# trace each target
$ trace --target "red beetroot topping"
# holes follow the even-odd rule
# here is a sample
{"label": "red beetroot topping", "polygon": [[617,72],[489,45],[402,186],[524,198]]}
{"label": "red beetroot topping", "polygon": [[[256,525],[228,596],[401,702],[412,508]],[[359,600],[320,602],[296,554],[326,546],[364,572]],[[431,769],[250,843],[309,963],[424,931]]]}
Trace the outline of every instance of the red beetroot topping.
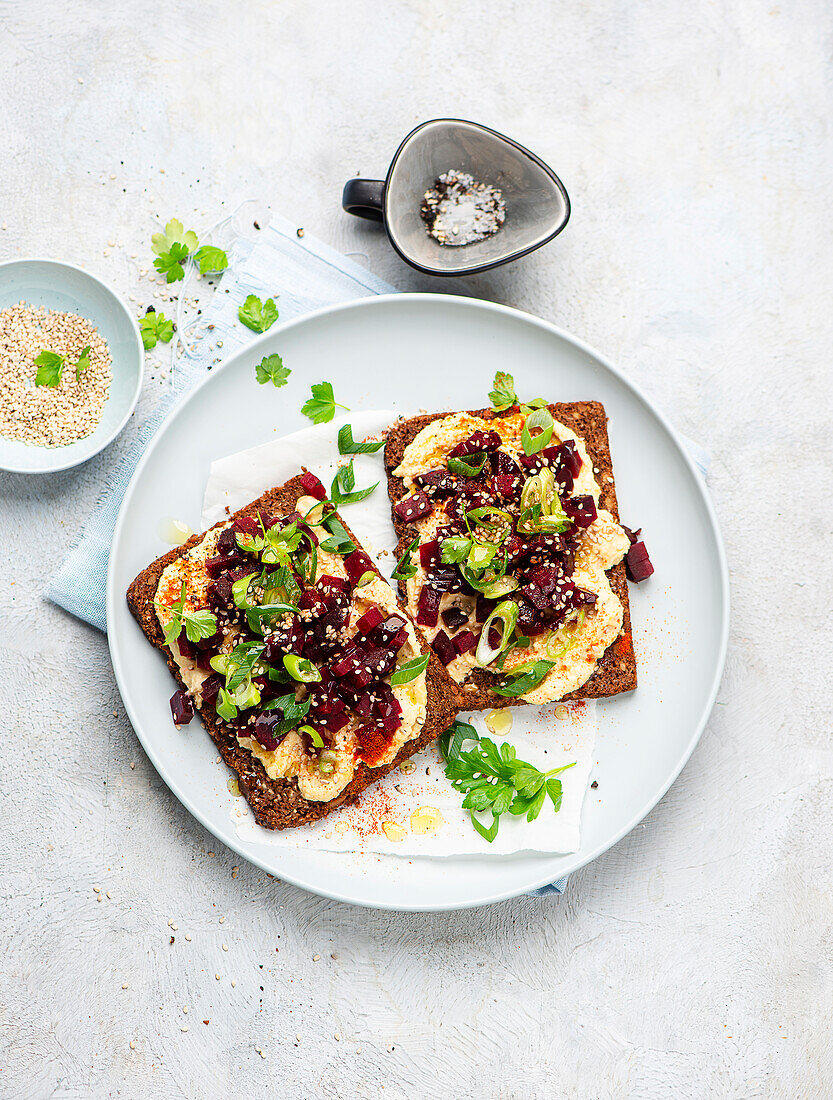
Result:
{"label": "red beetroot topping", "polygon": [[436,626],[439,614],[441,593],[425,584],[419,594],[417,621],[419,625],[431,627]]}
{"label": "red beetroot topping", "polygon": [[469,617],[461,608],[453,607],[442,612],[441,617],[446,628],[452,631],[456,630],[469,622]]}
{"label": "red beetroot topping", "polygon": [[426,493],[420,489],[416,491],[396,504],[394,510],[399,518],[404,522],[413,522],[430,514],[433,509],[432,503]]}
{"label": "red beetroot topping", "polygon": [[170,706],[174,724],[178,726],[187,725],[194,718],[194,710],[193,701],[190,693],[184,690],[178,690],[170,697]]}
{"label": "red beetroot topping", "polygon": [[631,546],[626,555],[626,571],[629,579],[637,584],[654,574],[654,568],[651,562],[644,542],[638,541]]}
{"label": "red beetroot topping", "polygon": [[440,562],[440,545],[439,540],[435,539],[428,542],[421,544],[419,550],[421,566],[426,569],[433,564]]}
{"label": "red beetroot topping", "polygon": [[455,446],[449,453],[449,457],[463,457],[481,452],[488,452],[497,451],[502,442],[500,435],[496,432],[491,430],[477,430],[470,436]]}
{"label": "red beetroot topping", "polygon": [[366,635],[383,622],[383,615],[377,606],[373,605],[356,621],[356,630],[358,635]]}
{"label": "red beetroot topping", "polygon": [[355,585],[367,571],[375,574],[375,568],[373,563],[367,553],[362,550],[357,549],[352,552],[343,559],[344,565],[351,583]]}
{"label": "red beetroot topping", "polygon": [[477,643],[477,639],[471,630],[465,630],[456,635],[452,640],[452,642],[457,654],[462,654],[474,648]]}
{"label": "red beetroot topping", "polygon": [[327,496],[327,492],[325,487],[318,477],[309,471],[305,471],[300,477],[301,484],[307,493],[322,502]]}
{"label": "red beetroot topping", "polygon": [[450,664],[457,656],[457,651],[451,639],[445,631],[440,629],[431,643],[432,648],[444,665]]}

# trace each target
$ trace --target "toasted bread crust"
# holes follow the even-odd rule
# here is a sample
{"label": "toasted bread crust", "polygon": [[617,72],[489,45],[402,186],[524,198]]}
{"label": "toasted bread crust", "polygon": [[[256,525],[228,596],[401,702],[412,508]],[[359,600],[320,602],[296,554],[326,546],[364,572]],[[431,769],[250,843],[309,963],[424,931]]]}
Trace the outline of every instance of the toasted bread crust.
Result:
{"label": "toasted bread crust", "polygon": [[[606,697],[633,690],[637,687],[636,661],[632,643],[630,612],[625,565],[622,561],[607,572],[611,587],[622,603],[624,614],[622,635],[606,651],[592,675],[582,687],[566,696],[567,700]],[[547,406],[554,418],[570,428],[583,439],[597,472],[595,476],[601,489],[600,504],[619,521],[619,515],[607,427],[607,418],[603,405],[594,401],[552,404]],[[393,521],[399,541],[396,552],[398,559],[418,534],[416,526],[404,523],[392,508],[406,493],[404,482],[392,474],[402,460],[406,448],[426,425],[433,421],[453,414],[447,412],[422,415],[397,422],[388,433],[384,456]],[[476,668],[463,683],[456,686],[459,707],[462,711],[522,705],[524,700],[501,696],[491,690],[493,676]],[[480,409],[468,414],[486,420],[500,418],[513,410],[500,413],[492,409]],[[400,581],[400,595],[404,595],[405,585]]]}
{"label": "toasted bread crust", "polygon": [[[403,760],[421,750],[449,727],[458,713],[453,683],[439,660],[417,631],[422,650],[431,657],[426,671],[427,701],[427,718],[419,737],[405,743],[391,763],[373,769],[360,762],[351,783],[330,802],[307,801],[300,793],[295,779],[271,779],[258,759],[238,743],[234,730],[221,720],[212,706],[203,704],[198,713],[226,763],[238,773],[240,789],[251,806],[257,823],[268,829],[282,829],[306,824],[323,818],[339,806],[353,802],[365,788],[399,765]],[[129,608],[150,642],[163,653],[173,676],[181,688],[185,688],[178,666],[164,638],[154,607],[154,598],[162,572],[172,562],[195,546],[205,536],[200,533],[158,559],[139,574],[129,587],[127,597]],[[292,512],[305,491],[298,476],[278,488],[270,490],[229,517],[224,523],[238,516],[256,515],[260,510],[282,515]],[[345,523],[345,528],[356,545],[362,545]]]}

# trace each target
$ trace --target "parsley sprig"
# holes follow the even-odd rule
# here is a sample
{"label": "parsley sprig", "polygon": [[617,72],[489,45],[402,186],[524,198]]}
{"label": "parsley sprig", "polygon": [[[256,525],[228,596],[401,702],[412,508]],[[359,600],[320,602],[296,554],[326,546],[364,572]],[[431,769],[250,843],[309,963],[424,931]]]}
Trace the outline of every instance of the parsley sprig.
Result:
{"label": "parsley sprig", "polygon": [[[64,368],[66,364],[66,356],[47,350],[42,350],[33,362],[37,367],[35,386],[41,386],[56,387],[60,384]],[[73,366],[76,376],[76,380],[80,380],[81,375],[90,365],[90,346],[86,346],[82,351],[77,362]]]}
{"label": "parsley sprig", "polygon": [[166,224],[164,232],[152,234],[152,247],[157,257],[153,262],[157,271],[165,276],[167,282],[171,283],[184,279],[184,264],[192,256],[197,263],[202,274],[214,271],[223,271],[228,265],[228,258],[223,250],[214,246],[204,245],[200,247],[198,237],[193,230],[185,230],[182,222],[177,219],[172,219]]}
{"label": "parsley sprig", "polygon": [[[555,777],[574,766],[575,762],[543,772],[530,763],[516,758],[515,748],[506,742],[499,747],[489,738],[481,738],[473,726],[458,720],[439,739],[440,748],[446,763],[445,774],[456,790],[464,793],[463,808],[468,809],[474,829],[491,844],[498,833],[501,815],[508,812],[514,816],[525,815],[529,823],[538,817],[547,797],[552,801],[555,813],[560,809],[563,795],[561,780]],[[492,824],[487,827],[474,815],[492,811]],[[470,743],[474,745],[470,748],[463,748]]]}
{"label": "parsley sprig", "polygon": [[276,353],[264,357],[256,366],[256,376],[258,383],[263,384],[270,382],[276,387],[280,387],[286,384],[291,371],[284,365],[280,355]]}
{"label": "parsley sprig", "polygon": [[328,422],[333,419],[336,407],[347,409],[347,407],[335,402],[332,384],[327,381],[311,385],[311,398],[306,401],[301,410],[302,414],[309,418],[316,424]]}
{"label": "parsley sprig", "polygon": [[169,343],[173,337],[174,329],[174,322],[166,318],[164,313],[151,311],[139,320],[139,325],[145,350],[150,350],[156,346],[158,342]]}
{"label": "parsley sprig", "polygon": [[207,610],[189,611],[183,610],[187,597],[187,583],[183,581],[180,597],[171,604],[172,617],[164,631],[165,642],[169,646],[178,638],[184,625],[188,641],[195,643],[201,639],[213,636],[217,631],[217,620],[213,613]]}
{"label": "parsley sprig", "polygon": [[489,394],[490,402],[497,411],[501,412],[518,405],[523,413],[528,414],[535,409],[544,407],[547,403],[543,398],[535,398],[525,404],[521,403],[515,391],[515,384],[513,376],[507,372],[497,371],[493,381],[493,389]]}
{"label": "parsley sprig", "polygon": [[254,332],[263,333],[267,331],[279,317],[278,309],[273,298],[268,298],[264,303],[257,295],[249,294],[238,310],[238,317],[241,322]]}

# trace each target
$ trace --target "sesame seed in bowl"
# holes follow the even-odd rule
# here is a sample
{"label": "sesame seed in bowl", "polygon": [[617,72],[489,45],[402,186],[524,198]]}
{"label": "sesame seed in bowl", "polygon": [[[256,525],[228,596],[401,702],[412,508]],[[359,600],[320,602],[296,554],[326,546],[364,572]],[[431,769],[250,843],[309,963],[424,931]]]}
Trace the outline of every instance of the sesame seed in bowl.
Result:
{"label": "sesame seed in bowl", "polygon": [[121,298],[97,278],[75,266],[55,261],[32,259],[0,263],[0,469],[24,473],[44,473],[67,469],[87,460],[107,446],[123,428],[133,412],[142,384],[144,351],[137,323]]}

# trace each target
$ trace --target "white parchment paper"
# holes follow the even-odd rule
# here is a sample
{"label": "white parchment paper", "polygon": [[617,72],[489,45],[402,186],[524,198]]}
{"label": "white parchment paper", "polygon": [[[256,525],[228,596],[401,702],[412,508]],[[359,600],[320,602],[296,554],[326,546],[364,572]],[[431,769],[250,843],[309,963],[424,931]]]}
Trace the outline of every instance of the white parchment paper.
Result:
{"label": "white parchment paper", "polygon": [[[412,758],[414,766],[397,769],[366,790],[355,805],[340,809],[314,825],[274,833],[257,825],[242,798],[234,801],[232,812],[240,836],[277,846],[432,857],[507,854],[519,852],[568,853],[579,848],[581,809],[593,761],[596,723],[593,702],[512,708],[512,729],[493,737],[498,744],[508,740],[519,756],[545,771],[575,761],[575,766],[562,774],[563,802],[557,815],[548,800],[535,823],[504,814],[497,839],[490,845],[474,831],[460,796],[445,778],[438,752],[433,746]],[[297,474],[302,464],[317,474],[328,488],[339,464],[337,433],[343,423],[352,423],[354,440],[380,436],[397,415],[387,410],[352,414],[274,440],[213,462],[204,497],[202,520],[204,530],[266,491]],[[379,482],[379,489],[363,502],[343,507],[344,518],[388,579],[395,565],[394,540],[381,453],[354,457],[357,489]],[[470,719],[481,734],[488,733],[480,711]]]}

